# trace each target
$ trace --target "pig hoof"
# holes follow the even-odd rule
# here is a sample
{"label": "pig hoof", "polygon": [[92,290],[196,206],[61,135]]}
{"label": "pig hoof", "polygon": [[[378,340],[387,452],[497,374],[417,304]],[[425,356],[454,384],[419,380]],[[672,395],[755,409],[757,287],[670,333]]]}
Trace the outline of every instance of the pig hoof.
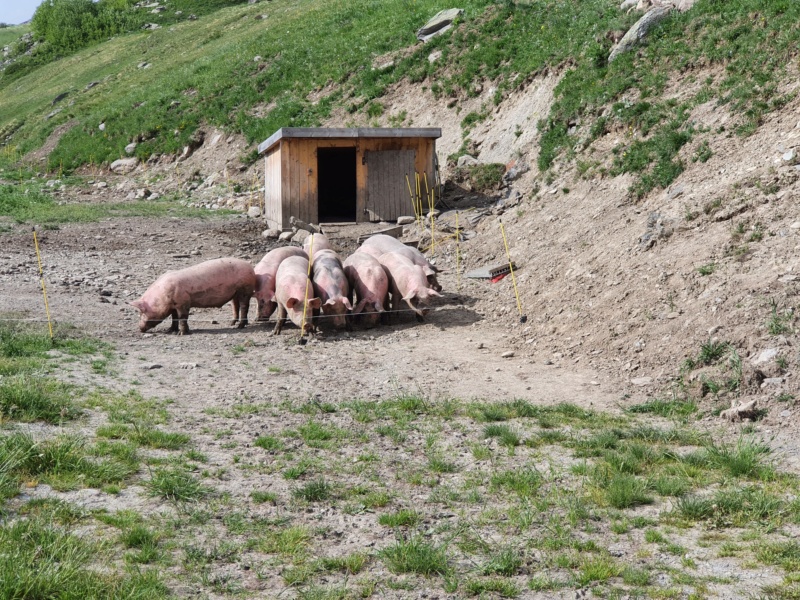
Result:
{"label": "pig hoof", "polygon": [[230,321],[229,325],[232,327],[237,325],[238,321],[239,320],[235,319],[231,321]]}
{"label": "pig hoof", "polygon": [[417,322],[424,322],[424,317],[420,315],[416,315],[416,318]]}

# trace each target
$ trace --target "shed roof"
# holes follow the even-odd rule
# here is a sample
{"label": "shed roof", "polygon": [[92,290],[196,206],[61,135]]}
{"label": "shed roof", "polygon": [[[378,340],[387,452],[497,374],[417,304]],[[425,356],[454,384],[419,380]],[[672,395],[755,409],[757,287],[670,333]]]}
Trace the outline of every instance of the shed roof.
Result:
{"label": "shed roof", "polygon": [[295,138],[321,138],[325,139],[360,138],[440,138],[442,134],[441,128],[281,128],[258,146],[259,154],[271,149],[280,139]]}

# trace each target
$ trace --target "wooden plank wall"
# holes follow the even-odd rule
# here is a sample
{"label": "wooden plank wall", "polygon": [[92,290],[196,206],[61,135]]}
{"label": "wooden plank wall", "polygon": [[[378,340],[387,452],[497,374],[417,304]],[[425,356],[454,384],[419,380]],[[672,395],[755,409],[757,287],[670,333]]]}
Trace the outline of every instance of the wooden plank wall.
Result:
{"label": "wooden plank wall", "polygon": [[304,221],[314,223],[318,222],[317,167],[317,148],[356,147],[356,175],[357,183],[356,218],[358,222],[368,221],[367,206],[367,186],[368,170],[363,160],[365,151],[398,150],[416,150],[414,169],[421,174],[427,173],[429,185],[433,185],[434,177],[434,140],[422,138],[363,138],[357,139],[289,138],[280,141],[278,145],[267,157],[267,219],[284,228],[290,228],[289,217],[294,216]]}
{"label": "wooden plank wall", "polygon": [[265,217],[270,227],[282,227],[281,200],[281,167],[280,147],[279,145],[265,156]]}

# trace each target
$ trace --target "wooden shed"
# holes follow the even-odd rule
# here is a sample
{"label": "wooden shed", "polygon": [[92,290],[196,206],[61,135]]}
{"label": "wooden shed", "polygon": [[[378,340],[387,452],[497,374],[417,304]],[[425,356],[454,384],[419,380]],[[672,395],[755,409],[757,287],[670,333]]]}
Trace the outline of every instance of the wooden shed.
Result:
{"label": "wooden shed", "polygon": [[310,223],[394,220],[401,216],[414,214],[406,177],[414,185],[416,173],[432,187],[436,180],[438,167],[434,141],[441,136],[441,128],[282,128],[258,146],[259,153],[265,153],[265,216],[270,227],[289,229],[291,216]]}

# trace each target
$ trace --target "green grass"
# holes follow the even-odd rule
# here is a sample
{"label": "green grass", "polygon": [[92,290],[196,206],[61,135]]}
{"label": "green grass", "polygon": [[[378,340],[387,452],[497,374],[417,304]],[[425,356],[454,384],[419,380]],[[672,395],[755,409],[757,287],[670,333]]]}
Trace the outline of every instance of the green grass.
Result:
{"label": "green grass", "polygon": [[176,502],[196,502],[209,494],[210,490],[199,482],[191,473],[179,468],[160,468],[154,470],[149,481],[147,481],[146,486],[151,496],[157,497]]}
{"label": "green grass", "polygon": [[96,562],[106,559],[101,552],[102,546],[92,540],[90,536],[73,534],[69,529],[57,526],[45,519],[31,517],[0,525],[0,545],[4,550],[0,555],[0,598],[135,598],[139,600],[154,600],[168,596],[169,592],[155,571],[134,571],[122,574],[98,572],[94,567]]}
{"label": "green grass", "polygon": [[418,524],[421,519],[421,515],[415,511],[410,509],[403,509],[393,513],[386,513],[379,516],[378,519],[379,524],[390,527],[412,527]]}
{"label": "green grass", "polygon": [[18,375],[13,377],[7,377],[0,380],[0,413],[6,418],[24,422],[43,421],[53,424],[73,419],[80,415],[81,410],[75,403],[70,387],[53,379],[23,375]]}
{"label": "green grass", "polygon": [[200,217],[208,215],[208,211],[184,207],[174,200],[166,198],[155,201],[141,201],[121,203],[57,203],[50,194],[40,188],[40,183],[35,182],[30,184],[10,185],[0,185],[0,216],[9,216],[19,223],[31,223],[53,224],[73,222],[96,222],[107,217],[149,217],[153,218],[178,217]]}
{"label": "green grass", "polygon": [[389,570],[394,573],[415,573],[423,575],[445,575],[451,570],[445,547],[432,544],[419,537],[413,537],[406,540],[399,540],[392,545],[382,550],[379,554]]}

